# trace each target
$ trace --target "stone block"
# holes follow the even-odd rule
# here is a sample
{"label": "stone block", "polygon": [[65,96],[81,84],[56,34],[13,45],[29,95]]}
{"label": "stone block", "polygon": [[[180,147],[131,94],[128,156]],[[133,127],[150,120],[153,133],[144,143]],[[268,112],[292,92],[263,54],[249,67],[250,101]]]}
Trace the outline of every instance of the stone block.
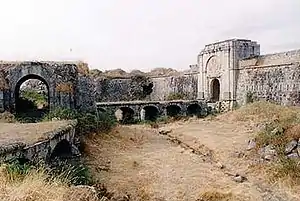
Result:
{"label": "stone block", "polygon": [[224,92],[223,95],[223,100],[231,100],[231,92]]}
{"label": "stone block", "polygon": [[204,98],[204,92],[198,92],[198,99],[203,100]]}

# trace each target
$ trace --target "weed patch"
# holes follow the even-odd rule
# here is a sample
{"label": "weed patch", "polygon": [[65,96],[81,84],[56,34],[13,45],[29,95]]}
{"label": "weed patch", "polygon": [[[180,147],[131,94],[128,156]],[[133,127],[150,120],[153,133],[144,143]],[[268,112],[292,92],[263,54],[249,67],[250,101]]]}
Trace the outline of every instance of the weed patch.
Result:
{"label": "weed patch", "polygon": [[95,132],[107,132],[111,130],[116,124],[116,121],[109,115],[105,113],[96,114],[88,113],[80,113],[74,110],[62,108],[58,108],[54,110],[53,110],[48,114],[44,117],[44,121],[59,120],[64,120],[77,119],[78,122],[76,130],[81,134],[83,134]]}

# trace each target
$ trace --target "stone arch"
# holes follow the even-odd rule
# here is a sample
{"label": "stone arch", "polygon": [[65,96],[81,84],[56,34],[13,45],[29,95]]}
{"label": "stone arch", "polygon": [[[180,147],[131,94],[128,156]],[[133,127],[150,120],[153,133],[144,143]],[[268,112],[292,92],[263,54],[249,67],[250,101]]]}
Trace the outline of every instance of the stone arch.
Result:
{"label": "stone arch", "polygon": [[220,99],[220,81],[216,78],[214,78],[211,82],[210,86],[211,90],[210,89],[211,93],[211,101],[214,102],[218,102]]}
{"label": "stone arch", "polygon": [[[38,76],[44,79],[48,85],[49,89],[49,94],[50,110],[57,107],[61,107],[73,109],[86,110],[94,110],[94,98],[92,90],[87,86],[90,86],[89,79],[77,79],[84,75],[81,71],[80,65],[76,62],[66,62],[44,61],[25,61],[23,62],[0,62],[0,71],[6,76],[4,76],[9,82],[8,84],[9,88],[5,94],[6,94],[3,102],[8,105],[7,110],[15,113],[15,90],[18,82],[22,79],[27,76],[34,75]],[[1,105],[1,99],[0,102]]]}
{"label": "stone arch", "polygon": [[117,111],[116,109],[115,115],[118,121],[122,123],[132,123],[134,120],[134,115],[135,113],[133,109],[129,107],[125,107],[127,106],[124,107],[120,107]]}
{"label": "stone arch", "polygon": [[197,116],[200,116],[201,114],[201,106],[197,103],[192,103],[194,104],[190,104],[187,108],[187,115],[190,116],[195,116],[193,115]]}
{"label": "stone arch", "polygon": [[59,142],[58,142],[51,152],[50,159],[50,160],[59,159],[67,159],[72,157],[73,155],[72,149],[72,145],[68,140],[64,139]]}
{"label": "stone arch", "polygon": [[166,108],[167,117],[168,116],[174,117],[177,116],[181,113],[182,110],[180,106],[176,105],[168,105]]}
{"label": "stone arch", "polygon": [[220,75],[221,73],[221,67],[218,57],[215,55],[214,55],[210,57],[209,58],[206,63],[205,69],[205,73],[206,73],[211,77],[215,77]]}
{"label": "stone arch", "polygon": [[50,104],[50,90],[49,83],[42,77],[38,75],[34,74],[28,74],[19,79],[15,85],[14,92],[13,97],[14,95],[15,104],[14,106],[15,110],[17,113],[22,110],[24,106],[22,106],[22,102],[20,98],[20,88],[22,84],[28,80],[33,79],[39,80],[40,81],[46,86],[47,90],[46,94],[47,98],[48,105],[48,109],[45,110],[49,110]]}
{"label": "stone arch", "polygon": [[159,110],[156,106],[150,105],[143,107],[143,109],[145,112],[145,118],[144,120],[154,121],[158,118],[159,114]]}

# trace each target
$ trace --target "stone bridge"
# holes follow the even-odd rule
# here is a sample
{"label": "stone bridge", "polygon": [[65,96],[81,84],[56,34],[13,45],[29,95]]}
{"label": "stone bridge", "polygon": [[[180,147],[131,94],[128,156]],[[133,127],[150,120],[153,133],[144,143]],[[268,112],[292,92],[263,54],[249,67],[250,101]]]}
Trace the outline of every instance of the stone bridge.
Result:
{"label": "stone bridge", "polygon": [[190,100],[174,100],[172,101],[140,101],[118,102],[106,102],[96,103],[98,112],[106,112],[111,115],[115,115],[118,120],[154,120],[161,116],[179,116],[177,115],[186,116],[194,116],[192,115],[201,116],[206,116],[209,111],[207,105],[204,101]]}
{"label": "stone bridge", "polygon": [[[0,132],[2,137],[0,141],[0,161],[2,162],[9,161],[15,159],[21,159],[28,160],[32,162],[36,162],[43,161],[49,162],[57,157],[60,158],[66,157],[79,156],[80,153],[75,145],[75,128],[77,124],[77,120],[67,121],[60,124],[55,122],[45,123],[48,124],[53,124],[54,130],[53,128],[43,133],[44,128],[37,128],[37,126],[22,124],[19,129],[11,128],[15,133],[13,134],[4,132],[6,127],[11,127],[11,124],[0,124]],[[3,137],[7,135],[7,138]],[[58,128],[54,127],[58,126]]]}

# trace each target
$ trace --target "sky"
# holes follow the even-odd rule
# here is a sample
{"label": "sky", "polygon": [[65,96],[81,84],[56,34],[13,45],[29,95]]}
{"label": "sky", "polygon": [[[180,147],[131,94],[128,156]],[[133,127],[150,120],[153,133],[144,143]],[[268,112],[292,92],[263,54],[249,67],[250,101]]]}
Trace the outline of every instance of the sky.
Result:
{"label": "sky", "polygon": [[129,71],[136,69],[147,71],[157,67],[174,68],[179,70],[188,69],[190,64],[196,63],[198,54],[206,44],[233,38],[241,38],[254,40],[261,44],[261,54],[285,51],[293,49],[300,49],[300,0],[294,0],[161,0],[0,0],[0,60],[81,60],[88,63],[90,68],[104,70],[120,68]]}

